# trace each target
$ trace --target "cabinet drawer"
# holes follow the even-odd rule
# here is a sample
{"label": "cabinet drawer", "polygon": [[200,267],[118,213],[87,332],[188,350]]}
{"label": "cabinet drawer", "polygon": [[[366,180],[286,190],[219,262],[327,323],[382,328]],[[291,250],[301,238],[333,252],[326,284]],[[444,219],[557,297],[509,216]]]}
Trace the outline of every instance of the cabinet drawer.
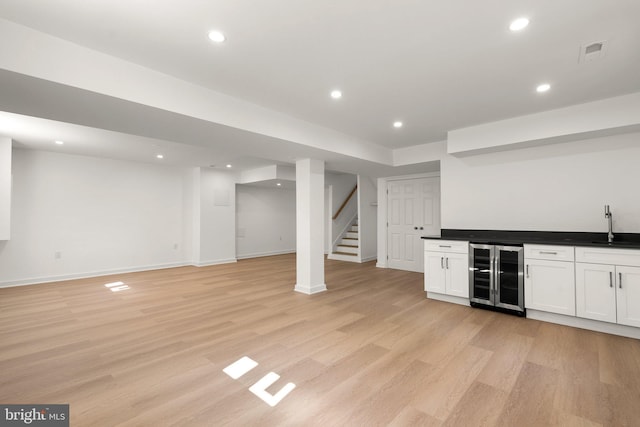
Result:
{"label": "cabinet drawer", "polygon": [[537,245],[524,244],[524,253],[525,259],[535,259],[557,261],[574,261],[574,247],[572,246]]}
{"label": "cabinet drawer", "polygon": [[636,266],[640,267],[640,250],[632,249],[605,248],[595,247],[576,247],[576,261],[578,262],[615,265]]}
{"label": "cabinet drawer", "polygon": [[461,253],[468,254],[469,250],[469,241],[458,241],[430,239],[425,239],[425,243],[424,248],[425,251],[431,251],[453,253]]}

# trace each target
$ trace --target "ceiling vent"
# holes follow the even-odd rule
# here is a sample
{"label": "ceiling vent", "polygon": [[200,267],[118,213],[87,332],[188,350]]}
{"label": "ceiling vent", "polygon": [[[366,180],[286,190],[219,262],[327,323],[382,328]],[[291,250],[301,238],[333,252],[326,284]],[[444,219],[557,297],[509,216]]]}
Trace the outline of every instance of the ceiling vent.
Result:
{"label": "ceiling vent", "polygon": [[594,61],[603,58],[606,50],[606,42],[602,41],[591,43],[581,46],[580,50],[579,63]]}

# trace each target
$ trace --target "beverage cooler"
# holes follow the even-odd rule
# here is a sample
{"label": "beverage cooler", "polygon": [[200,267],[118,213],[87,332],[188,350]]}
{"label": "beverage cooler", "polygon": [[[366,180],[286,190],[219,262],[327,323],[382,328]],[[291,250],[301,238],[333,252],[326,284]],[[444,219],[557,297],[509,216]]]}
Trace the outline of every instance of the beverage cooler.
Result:
{"label": "beverage cooler", "polygon": [[470,302],[473,307],[481,306],[489,308],[499,308],[521,316],[525,316],[524,299],[524,277],[523,273],[524,259],[522,246],[510,246],[498,244],[485,244],[471,243],[469,255],[469,288]]}

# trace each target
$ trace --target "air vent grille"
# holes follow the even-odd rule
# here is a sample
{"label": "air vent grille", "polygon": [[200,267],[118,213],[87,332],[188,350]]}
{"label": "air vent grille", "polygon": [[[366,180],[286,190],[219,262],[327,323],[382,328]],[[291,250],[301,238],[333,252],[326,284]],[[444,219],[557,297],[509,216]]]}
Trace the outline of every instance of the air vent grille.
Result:
{"label": "air vent grille", "polygon": [[599,42],[597,43],[593,43],[585,47],[585,55],[588,55],[596,53],[601,52],[603,47],[603,43]]}
{"label": "air vent grille", "polygon": [[590,62],[595,60],[600,59],[604,56],[606,45],[605,41],[600,41],[587,44],[581,46],[580,51],[579,62]]}

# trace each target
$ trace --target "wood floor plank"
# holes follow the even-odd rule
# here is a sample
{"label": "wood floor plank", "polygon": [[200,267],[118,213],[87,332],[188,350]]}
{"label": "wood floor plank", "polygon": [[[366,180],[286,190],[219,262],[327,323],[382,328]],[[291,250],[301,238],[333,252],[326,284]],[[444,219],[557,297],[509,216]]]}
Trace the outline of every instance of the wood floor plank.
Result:
{"label": "wood floor plank", "polygon": [[[531,349],[534,344],[534,338],[514,333],[500,334],[502,338],[502,343],[497,345],[492,357],[477,378],[478,381],[509,393],[516,382],[522,368]],[[479,342],[475,341],[473,342],[479,344]]]}
{"label": "wood floor plank", "polygon": [[[326,260],[325,275],[329,291],[310,296],[295,292],[295,254],[288,254],[208,267],[183,267],[0,289],[0,403],[70,403],[71,426],[182,426],[241,425],[284,426],[384,425],[401,426],[636,426],[640,415],[640,341],[561,326],[424,298],[423,274],[374,267],[376,262],[360,264]],[[281,376],[267,391],[274,393],[289,381],[297,387],[272,408],[248,389],[271,371]],[[245,355],[259,364],[235,380],[222,370]],[[103,285],[120,280],[131,288],[115,294]]]}
{"label": "wood floor plank", "polygon": [[443,427],[465,427],[471,424],[478,426],[495,426],[506,402],[508,397],[508,393],[494,387],[476,381],[475,380],[451,412],[451,414],[443,424]]}
{"label": "wood floor plank", "polygon": [[443,422],[423,412],[418,410],[411,406],[405,406],[402,410],[388,425],[390,427],[418,426],[423,427],[440,427]]}
{"label": "wood floor plank", "polygon": [[421,390],[423,383],[429,379],[430,373],[433,367],[419,360],[414,360],[404,369],[393,376],[390,380],[385,383],[380,385],[376,392],[363,401],[361,405],[353,411],[349,419],[347,420],[346,425],[374,425],[378,424],[385,425],[394,419],[402,410],[412,398],[417,393]]}
{"label": "wood floor plank", "polygon": [[513,390],[510,394],[498,419],[497,425],[506,427],[516,425],[529,426],[533,427],[551,425],[555,410],[553,405],[558,383],[558,371],[550,368],[532,363],[526,362],[521,371]]}
{"label": "wood floor plank", "polygon": [[447,419],[492,356],[492,352],[469,345],[452,358],[441,362],[431,375],[419,392],[414,395],[411,402],[418,409],[443,421]]}

